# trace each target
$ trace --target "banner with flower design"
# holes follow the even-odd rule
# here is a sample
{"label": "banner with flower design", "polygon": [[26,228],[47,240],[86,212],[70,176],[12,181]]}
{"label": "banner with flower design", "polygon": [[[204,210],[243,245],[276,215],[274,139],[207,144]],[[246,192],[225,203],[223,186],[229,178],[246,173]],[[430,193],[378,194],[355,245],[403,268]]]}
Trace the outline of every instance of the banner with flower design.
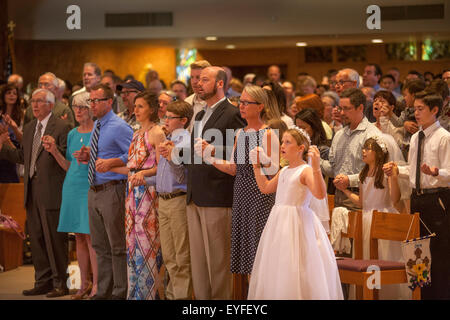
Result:
{"label": "banner with flower design", "polygon": [[431,285],[431,264],[430,241],[431,235],[423,237],[405,241],[402,242],[402,250],[405,263],[408,282],[408,286],[413,291],[417,286],[422,287]]}

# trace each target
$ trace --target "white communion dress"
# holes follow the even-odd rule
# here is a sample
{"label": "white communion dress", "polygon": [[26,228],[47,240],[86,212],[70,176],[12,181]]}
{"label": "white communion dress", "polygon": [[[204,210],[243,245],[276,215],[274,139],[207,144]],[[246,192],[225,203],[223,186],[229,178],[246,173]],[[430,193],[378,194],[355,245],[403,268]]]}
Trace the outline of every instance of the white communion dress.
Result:
{"label": "white communion dress", "polygon": [[[361,186],[363,193],[362,206],[363,210],[363,259],[370,259],[370,234],[373,209],[381,212],[398,213],[398,212],[393,205],[390,196],[387,177],[385,177],[383,183],[384,187],[383,189],[375,188],[374,183],[374,177],[367,177]],[[378,240],[378,258],[381,260],[404,262],[401,247],[401,241]],[[392,285],[382,285],[380,292],[380,299],[386,300],[399,299],[411,299],[411,291],[407,286],[407,284],[396,284]]]}
{"label": "white communion dress", "polygon": [[343,299],[343,295],[335,256],[324,227],[314,211],[310,210],[310,202],[313,197],[307,186],[303,185],[300,181],[301,172],[309,165],[305,164],[294,168],[285,167],[281,170],[278,182],[275,204],[270,214],[260,239],[251,275],[249,288],[248,299],[275,300],[292,300],[297,299],[308,300]]}

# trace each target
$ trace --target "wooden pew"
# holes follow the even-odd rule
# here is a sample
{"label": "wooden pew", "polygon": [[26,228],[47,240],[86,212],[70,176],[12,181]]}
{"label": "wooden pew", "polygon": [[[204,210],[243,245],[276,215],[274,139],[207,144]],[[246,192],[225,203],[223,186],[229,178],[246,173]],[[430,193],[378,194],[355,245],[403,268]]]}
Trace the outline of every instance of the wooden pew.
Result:
{"label": "wooden pew", "polygon": [[[23,205],[24,187],[23,183],[11,183],[7,184],[0,184],[0,207],[2,214],[10,216],[18,223],[23,230],[25,230],[26,212]],[[22,265],[23,251],[23,240],[18,236],[14,230],[8,229],[0,228],[0,263],[4,268],[5,271],[10,270]]]}

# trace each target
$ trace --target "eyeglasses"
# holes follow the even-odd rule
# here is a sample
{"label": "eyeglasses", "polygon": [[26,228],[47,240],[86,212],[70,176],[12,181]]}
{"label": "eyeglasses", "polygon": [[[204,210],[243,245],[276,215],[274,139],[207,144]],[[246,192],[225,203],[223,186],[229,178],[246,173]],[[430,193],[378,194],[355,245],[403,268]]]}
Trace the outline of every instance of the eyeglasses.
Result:
{"label": "eyeglasses", "polygon": [[351,80],[341,80],[339,81],[334,81],[330,82],[331,85],[336,86],[336,85],[343,86],[345,82],[355,82]]}
{"label": "eyeglasses", "polygon": [[87,102],[91,104],[96,104],[101,101],[106,101],[110,99],[108,98],[104,98],[98,99],[98,98],[96,99],[87,99]]}
{"label": "eyeglasses", "polygon": [[137,93],[140,91],[134,90],[130,90],[128,91],[121,91],[120,95],[124,96],[128,95],[132,93]]}
{"label": "eyeglasses", "polygon": [[166,117],[167,120],[176,119],[182,119],[186,117],[178,116],[175,117],[167,116]]}
{"label": "eyeglasses", "polygon": [[347,112],[355,109],[356,108],[349,107],[345,107],[343,108],[339,106],[335,107],[337,108],[338,112],[346,111]]}
{"label": "eyeglasses", "polygon": [[239,100],[239,104],[241,104],[245,106],[248,106],[249,104],[253,104],[257,105],[261,103],[258,102],[255,102],[243,100]]}
{"label": "eyeglasses", "polygon": [[40,99],[31,99],[30,101],[33,105],[33,103],[40,104],[44,104],[49,103],[48,101]]}

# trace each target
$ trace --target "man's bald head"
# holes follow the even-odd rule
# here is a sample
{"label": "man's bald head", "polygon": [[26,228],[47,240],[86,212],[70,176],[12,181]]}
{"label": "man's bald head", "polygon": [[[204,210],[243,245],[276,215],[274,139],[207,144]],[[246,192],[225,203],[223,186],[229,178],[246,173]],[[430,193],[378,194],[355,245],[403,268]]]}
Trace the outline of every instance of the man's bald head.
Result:
{"label": "man's bald head", "polygon": [[23,87],[23,79],[20,75],[16,74],[12,74],[8,77],[8,81],[6,82],[10,83],[15,84],[18,88],[20,91]]}

